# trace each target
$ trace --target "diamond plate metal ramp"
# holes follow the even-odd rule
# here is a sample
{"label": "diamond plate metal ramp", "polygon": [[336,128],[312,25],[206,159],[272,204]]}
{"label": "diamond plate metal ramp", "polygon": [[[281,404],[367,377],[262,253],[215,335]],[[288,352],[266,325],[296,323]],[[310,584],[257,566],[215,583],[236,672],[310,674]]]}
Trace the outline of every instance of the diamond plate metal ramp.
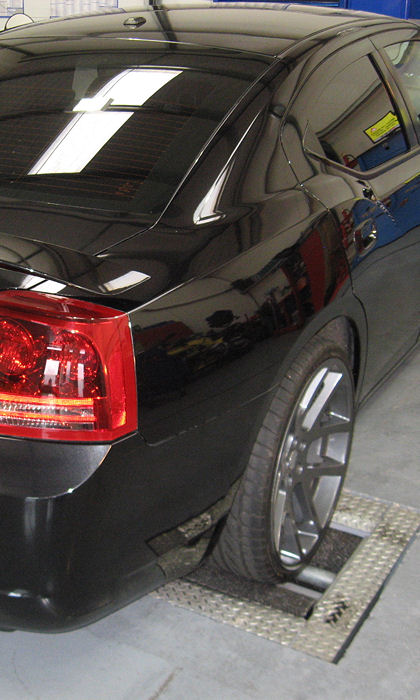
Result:
{"label": "diamond plate metal ramp", "polygon": [[[337,663],[378,598],[391,572],[420,526],[420,513],[413,509],[396,504],[360,496],[348,491],[344,491],[337,508],[331,528],[329,550],[317,556],[316,565],[325,567],[315,579],[314,589],[282,583],[274,585],[248,583],[220,573],[213,573],[204,567],[187,579],[180,579],[167,584],[151,595],[210,618],[304,652],[329,662]],[[351,538],[343,548],[333,534],[343,532]],[[333,581],[322,594],[316,582],[328,579]],[[346,550],[347,562],[339,561],[343,555],[338,549]]]}

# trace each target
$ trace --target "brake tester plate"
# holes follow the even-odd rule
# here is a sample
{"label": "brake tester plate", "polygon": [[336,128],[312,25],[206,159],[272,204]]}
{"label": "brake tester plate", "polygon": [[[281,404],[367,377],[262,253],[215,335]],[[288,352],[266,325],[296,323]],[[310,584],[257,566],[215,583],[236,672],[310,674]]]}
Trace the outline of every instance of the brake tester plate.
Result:
{"label": "brake tester plate", "polygon": [[[340,568],[333,581],[322,594],[301,588],[289,591],[282,585],[251,584],[247,587],[241,580],[206,571],[202,575],[199,570],[186,579],[179,579],[165,585],[151,595],[224,623],[317,657],[325,661],[337,663],[376,601],[391,572],[420,526],[420,513],[414,509],[344,491],[340,499],[330,531],[346,533],[353,540],[350,544],[347,537],[347,561],[340,563]],[[324,557],[323,566],[328,569],[328,558],[333,564],[330,569],[335,571],[337,556],[332,552]]]}

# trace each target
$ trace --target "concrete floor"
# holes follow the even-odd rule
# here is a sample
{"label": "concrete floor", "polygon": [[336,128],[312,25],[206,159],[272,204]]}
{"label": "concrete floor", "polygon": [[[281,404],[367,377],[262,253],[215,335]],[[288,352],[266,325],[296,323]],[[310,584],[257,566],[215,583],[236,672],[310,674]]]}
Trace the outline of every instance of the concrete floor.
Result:
{"label": "concrete floor", "polygon": [[[349,696],[357,700],[416,700],[420,698],[420,678],[418,656],[420,645],[420,607],[419,602],[420,542],[418,538],[411,546],[391,578],[371,614],[353,641],[344,658],[335,666],[169,605],[150,596],[83,630],[56,636],[22,633],[0,634],[0,700],[65,700],[69,698],[80,700],[240,700],[245,699],[283,700],[348,700]],[[419,439],[420,435],[420,351],[416,351],[359,413],[350,471],[347,487],[355,491],[418,508],[420,501]]]}

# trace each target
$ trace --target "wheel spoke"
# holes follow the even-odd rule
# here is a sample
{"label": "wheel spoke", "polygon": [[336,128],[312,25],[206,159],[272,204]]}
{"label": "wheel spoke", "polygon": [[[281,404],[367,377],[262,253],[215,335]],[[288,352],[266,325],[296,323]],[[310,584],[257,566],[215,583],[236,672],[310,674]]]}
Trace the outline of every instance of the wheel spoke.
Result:
{"label": "wheel spoke", "polygon": [[319,517],[313,502],[313,479],[309,478],[308,472],[306,472],[303,479],[295,490],[295,492],[299,501],[299,505],[302,513],[302,520],[301,527],[311,532],[318,532],[320,529]]}
{"label": "wheel spoke", "polygon": [[323,461],[318,464],[307,466],[307,473],[311,479],[315,478],[319,478],[325,476],[338,476],[344,478],[346,470],[346,464],[328,457],[323,457]]}
{"label": "wheel spoke", "polygon": [[278,489],[276,497],[273,504],[273,513],[274,517],[273,526],[273,537],[275,546],[278,551],[281,545],[280,544],[281,533],[284,520],[286,500],[287,496],[286,491],[282,489]]}
{"label": "wheel spoke", "polygon": [[346,433],[350,438],[351,430],[351,426],[348,421],[347,423],[337,423],[331,424],[327,423],[322,425],[317,425],[312,428],[305,438],[307,442],[312,442],[321,439],[324,441],[333,435]]}
{"label": "wheel spoke", "polygon": [[292,514],[287,513],[284,521],[281,540],[281,557],[285,564],[290,563],[290,564],[297,563],[301,560],[303,554],[300,542],[300,539],[295,520]]}
{"label": "wheel spoke", "polygon": [[[339,372],[329,371],[325,372],[321,370],[315,378],[305,394],[303,403],[304,413],[301,422],[302,428],[307,431],[311,431],[323,413],[337,387],[342,379],[343,374]],[[305,403],[307,406],[305,410]]]}

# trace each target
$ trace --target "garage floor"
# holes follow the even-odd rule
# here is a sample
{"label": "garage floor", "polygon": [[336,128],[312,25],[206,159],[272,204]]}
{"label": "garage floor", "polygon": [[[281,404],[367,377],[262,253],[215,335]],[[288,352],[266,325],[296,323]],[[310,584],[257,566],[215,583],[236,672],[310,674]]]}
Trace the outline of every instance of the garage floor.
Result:
{"label": "garage floor", "polygon": [[[267,700],[342,700],[352,697],[356,700],[415,700],[420,697],[420,675],[418,659],[420,644],[420,542],[418,538],[410,547],[389,581],[376,605],[337,666],[179,608],[150,595],[108,618],[80,631],[52,636],[23,633],[0,633],[0,699],[76,700],[216,700],[262,699]],[[419,509],[420,499],[419,441],[420,435],[420,351],[416,351],[359,413],[347,489]]]}

